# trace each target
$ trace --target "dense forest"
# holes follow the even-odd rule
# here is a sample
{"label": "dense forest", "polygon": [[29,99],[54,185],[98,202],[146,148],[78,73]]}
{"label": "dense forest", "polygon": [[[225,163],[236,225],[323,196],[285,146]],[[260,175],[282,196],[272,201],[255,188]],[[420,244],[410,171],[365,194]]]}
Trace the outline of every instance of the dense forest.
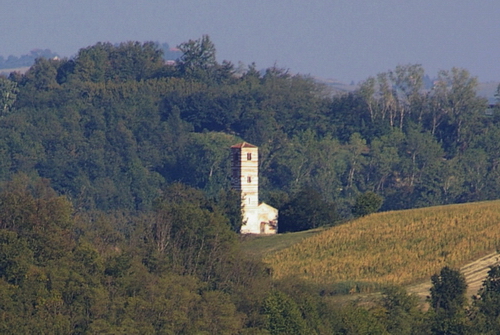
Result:
{"label": "dense forest", "polygon": [[491,301],[479,300],[466,311],[460,275],[447,268],[433,279],[429,313],[421,312],[415,299],[397,288],[386,288],[382,299],[366,307],[354,303],[337,306],[317,288],[298,282],[273,282],[271,269],[239,252],[238,230],[241,223],[238,199],[229,189],[229,146],[243,140],[259,146],[261,199],[293,216],[317,210],[321,219],[300,225],[302,229],[341,222],[360,212],[359,201],[365,195],[381,198],[383,211],[499,198],[500,190],[500,113],[476,94],[477,81],[464,68],[439,72],[430,88],[424,87],[424,69],[419,65],[404,65],[366,80],[353,93],[337,94],[310,78],[275,67],[260,72],[254,64],[246,67],[216,61],[216,50],[208,35],[179,45],[182,55],[174,65],[165,62],[162,49],[154,42],[101,43],[82,49],[72,59],[37,59],[27,72],[0,76],[0,272],[0,333],[114,334],[429,334],[464,333],[482,326],[485,334],[498,328],[498,311],[491,308],[500,294],[495,280],[499,271],[493,268],[483,290],[491,295]]}

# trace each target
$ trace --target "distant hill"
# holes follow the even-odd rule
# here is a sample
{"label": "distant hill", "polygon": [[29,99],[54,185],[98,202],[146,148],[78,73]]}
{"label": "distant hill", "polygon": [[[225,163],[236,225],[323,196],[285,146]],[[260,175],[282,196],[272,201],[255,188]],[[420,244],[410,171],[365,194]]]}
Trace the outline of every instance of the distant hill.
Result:
{"label": "distant hill", "polygon": [[485,82],[483,83],[479,83],[479,88],[478,86],[477,94],[480,96],[486,97],[487,98],[489,103],[491,104],[495,104],[497,102],[497,98],[495,96],[497,89],[500,84],[500,82]]}
{"label": "distant hill", "polygon": [[[348,93],[353,91],[357,89],[358,85],[353,83],[349,84],[333,79],[328,79],[317,77],[313,77],[317,82],[325,85],[331,88],[334,93]],[[495,95],[500,82],[496,81],[491,82],[483,82],[478,84],[477,95],[487,98],[490,104],[495,104],[497,101]]]}
{"label": "distant hill", "polygon": [[7,76],[11,73],[14,72],[18,72],[23,74],[31,67],[27,66],[25,67],[12,68],[4,69],[0,69],[0,75],[4,75]]}
{"label": "distant hill", "polygon": [[331,88],[334,93],[348,93],[353,91],[357,89],[359,85],[353,84],[355,83],[347,84],[342,82],[334,79],[328,79],[317,77],[313,77],[315,81],[316,81],[321,84],[323,84],[330,88]]}
{"label": "distant hill", "polygon": [[16,69],[29,67],[34,64],[35,59],[42,57],[48,59],[58,57],[60,56],[57,53],[53,52],[49,49],[35,49],[30,51],[30,53],[18,57],[16,56],[10,55],[6,58],[0,55],[0,70],[7,69],[11,69],[15,70]]}

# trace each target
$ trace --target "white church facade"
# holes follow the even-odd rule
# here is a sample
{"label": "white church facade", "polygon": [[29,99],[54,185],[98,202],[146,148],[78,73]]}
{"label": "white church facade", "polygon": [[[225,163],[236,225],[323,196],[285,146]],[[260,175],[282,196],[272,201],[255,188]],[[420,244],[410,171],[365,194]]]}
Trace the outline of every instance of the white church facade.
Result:
{"label": "white church facade", "polygon": [[277,230],[278,209],[264,203],[259,203],[258,186],[258,169],[259,165],[258,158],[258,147],[249,143],[243,142],[231,147],[231,164],[232,168],[231,183],[231,187],[235,190],[239,191],[241,195],[242,207],[243,224],[240,231],[243,234],[275,234]]}

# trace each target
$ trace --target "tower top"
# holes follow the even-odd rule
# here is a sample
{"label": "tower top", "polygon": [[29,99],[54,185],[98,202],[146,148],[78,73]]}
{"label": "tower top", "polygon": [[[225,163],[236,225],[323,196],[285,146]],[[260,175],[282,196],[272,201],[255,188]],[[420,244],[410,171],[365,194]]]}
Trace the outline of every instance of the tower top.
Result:
{"label": "tower top", "polygon": [[231,148],[256,148],[258,147],[254,145],[246,142],[244,142],[231,146]]}

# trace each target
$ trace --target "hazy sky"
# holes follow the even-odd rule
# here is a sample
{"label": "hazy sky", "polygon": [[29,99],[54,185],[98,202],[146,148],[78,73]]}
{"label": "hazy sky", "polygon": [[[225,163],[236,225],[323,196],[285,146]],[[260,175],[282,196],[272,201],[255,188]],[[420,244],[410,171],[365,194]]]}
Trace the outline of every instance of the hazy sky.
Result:
{"label": "hazy sky", "polygon": [[394,68],[399,64],[418,63],[423,65],[429,75],[433,76],[441,69],[449,69],[454,66],[467,69],[481,81],[500,81],[500,1],[496,0],[252,0],[177,0],[0,0],[0,55],[23,55],[35,48],[47,48],[63,56],[70,57],[75,55],[79,49],[99,42],[148,41],[167,42],[171,46],[208,34],[216,45],[218,61],[229,60],[236,64],[240,61],[247,65],[254,61],[259,69],[275,65],[288,69],[293,73],[300,73],[347,82],[364,80],[369,76]]}

